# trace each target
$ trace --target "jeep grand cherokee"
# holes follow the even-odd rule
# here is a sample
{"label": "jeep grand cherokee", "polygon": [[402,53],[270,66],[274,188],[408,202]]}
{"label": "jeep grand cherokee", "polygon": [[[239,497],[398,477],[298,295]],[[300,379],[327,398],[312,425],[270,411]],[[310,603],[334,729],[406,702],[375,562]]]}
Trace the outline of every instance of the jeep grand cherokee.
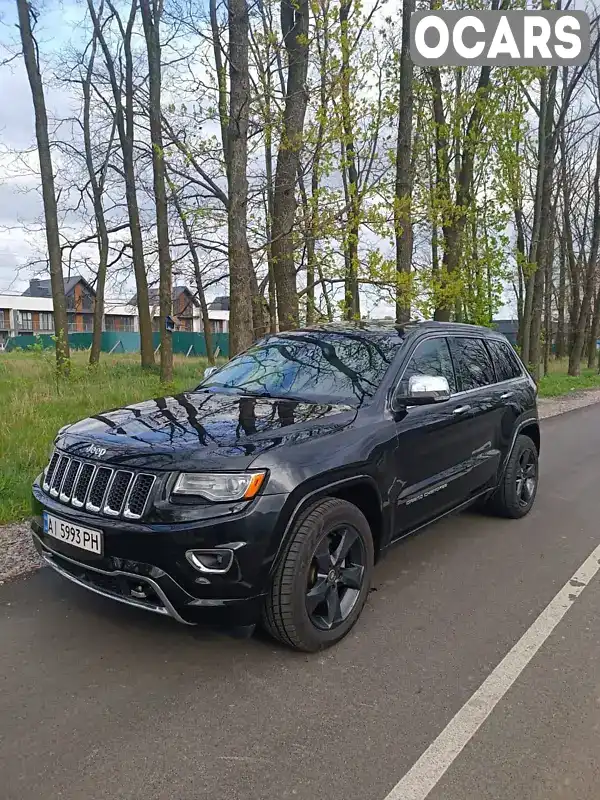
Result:
{"label": "jeep grand cherokee", "polygon": [[64,577],[99,594],[189,623],[208,621],[251,630],[260,621],[277,640],[310,652],[339,641],[352,627],[361,613],[372,579],[374,562],[396,541],[433,520],[475,502],[504,517],[521,518],[532,508],[537,488],[540,439],[534,382],[505,338],[489,329],[447,323],[417,323],[404,326],[334,325],[269,335],[212,373],[193,390],[101,413],[61,429],[48,466],[34,483],[33,538],[42,558]]}

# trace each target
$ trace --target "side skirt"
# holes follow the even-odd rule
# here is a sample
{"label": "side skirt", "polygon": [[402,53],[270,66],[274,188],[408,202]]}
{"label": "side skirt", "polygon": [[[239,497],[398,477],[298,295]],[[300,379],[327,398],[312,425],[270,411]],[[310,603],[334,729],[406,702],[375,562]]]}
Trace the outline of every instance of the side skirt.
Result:
{"label": "side skirt", "polygon": [[384,552],[390,547],[395,544],[442,519],[454,514],[458,513],[466,509],[485,496],[489,496],[495,491],[495,487],[491,489],[486,489],[464,502],[433,518],[403,533],[389,542]]}

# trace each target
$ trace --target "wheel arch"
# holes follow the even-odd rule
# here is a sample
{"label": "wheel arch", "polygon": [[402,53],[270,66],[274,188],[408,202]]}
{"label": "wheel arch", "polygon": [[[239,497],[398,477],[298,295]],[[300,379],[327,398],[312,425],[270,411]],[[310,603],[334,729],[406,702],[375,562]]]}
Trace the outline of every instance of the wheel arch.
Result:
{"label": "wheel arch", "polygon": [[379,490],[373,477],[365,474],[355,476],[334,481],[311,490],[307,486],[302,496],[296,503],[286,523],[277,552],[271,566],[271,573],[275,570],[276,566],[285,550],[293,529],[300,519],[308,513],[319,502],[329,498],[343,499],[355,506],[362,512],[369,523],[371,530],[376,561],[385,540],[383,504]]}
{"label": "wheel arch", "polygon": [[541,440],[539,422],[537,418],[530,417],[522,421],[516,425],[511,443],[506,453],[498,479],[500,481],[503,477],[508,463],[515,446],[517,439],[519,435],[526,435],[534,442],[539,457]]}
{"label": "wheel arch", "polygon": [[[534,442],[538,455],[540,454],[540,445],[541,443],[539,422],[536,420],[529,420],[520,427],[517,432],[517,435],[526,435]],[[514,440],[516,443],[516,436]],[[514,441],[512,446],[514,447]]]}

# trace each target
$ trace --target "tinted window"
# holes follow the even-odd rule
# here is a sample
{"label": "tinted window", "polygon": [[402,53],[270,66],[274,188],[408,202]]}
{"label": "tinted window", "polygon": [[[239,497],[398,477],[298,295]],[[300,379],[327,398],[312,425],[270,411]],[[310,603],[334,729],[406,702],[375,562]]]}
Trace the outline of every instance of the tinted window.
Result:
{"label": "tinted window", "polygon": [[456,384],[452,362],[446,339],[442,338],[437,338],[424,341],[418,346],[410,360],[402,379],[407,380],[414,375],[425,375],[442,376],[447,378],[452,393],[456,392]]}
{"label": "tinted window", "polygon": [[450,337],[449,342],[460,391],[466,391],[487,385],[495,383],[496,379],[491,359],[482,340],[473,338]]}
{"label": "tinted window", "polygon": [[510,345],[504,342],[493,340],[488,340],[487,344],[493,359],[498,382],[512,379],[520,376],[522,371],[519,365]]}
{"label": "tinted window", "polygon": [[296,334],[279,334],[263,340],[230,361],[222,368],[202,382],[199,388],[217,387],[260,395],[267,394],[278,397],[290,396],[317,402],[323,400],[360,403],[374,394],[402,342],[400,335],[356,335],[349,333],[304,332]]}

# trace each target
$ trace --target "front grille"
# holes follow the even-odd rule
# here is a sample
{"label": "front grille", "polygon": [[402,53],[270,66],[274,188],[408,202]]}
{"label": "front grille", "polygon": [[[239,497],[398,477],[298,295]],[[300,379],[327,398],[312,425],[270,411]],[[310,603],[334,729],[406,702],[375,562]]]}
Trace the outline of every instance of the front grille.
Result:
{"label": "front grille", "polygon": [[128,519],[140,519],[146,511],[151,492],[156,479],[154,475],[143,473],[136,474],[127,470],[117,470],[72,458],[55,451],[44,474],[43,489],[54,498],[75,508],[83,508],[92,513],[114,517],[123,516]]}

